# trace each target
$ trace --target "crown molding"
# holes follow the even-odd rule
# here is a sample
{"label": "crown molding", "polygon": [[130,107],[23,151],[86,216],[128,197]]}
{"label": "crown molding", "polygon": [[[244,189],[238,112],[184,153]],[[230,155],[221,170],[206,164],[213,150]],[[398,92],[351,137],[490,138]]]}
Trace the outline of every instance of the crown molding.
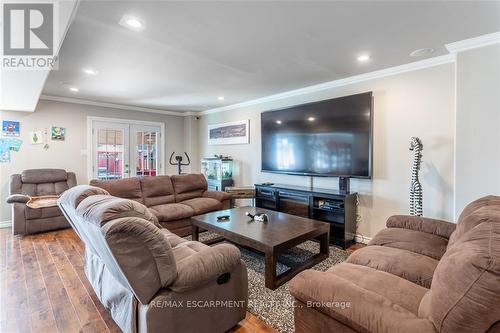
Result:
{"label": "crown molding", "polygon": [[487,34],[476,37],[463,40],[447,44],[445,44],[446,49],[451,53],[456,53],[465,51],[473,49],[487,46],[500,43],[500,32],[496,32]]}
{"label": "crown molding", "polygon": [[353,84],[385,77],[418,70],[454,62],[456,58],[454,54],[448,54],[410,63],[358,75],[301,88],[248,101],[217,108],[207,110],[197,113],[197,115],[204,115],[227,111],[271,102],[293,97],[314,93],[334,88]]}
{"label": "crown molding", "polygon": [[101,107],[118,109],[131,111],[135,111],[168,115],[179,116],[189,116],[198,114],[198,113],[190,111],[183,112],[179,111],[173,111],[157,109],[126,105],[120,104],[93,101],[84,99],[66,97],[47,95],[41,95],[39,99],[44,100],[62,102],[69,103],[96,106]]}

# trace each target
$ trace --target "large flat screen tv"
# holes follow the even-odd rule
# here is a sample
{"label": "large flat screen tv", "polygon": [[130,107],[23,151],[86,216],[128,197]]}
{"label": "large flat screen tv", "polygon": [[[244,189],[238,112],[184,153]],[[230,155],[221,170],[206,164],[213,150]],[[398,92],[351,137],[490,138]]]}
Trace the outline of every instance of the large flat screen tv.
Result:
{"label": "large flat screen tv", "polygon": [[262,171],[302,175],[371,178],[372,144],[372,92],[358,94],[290,107],[289,108],[261,113],[262,159]]}

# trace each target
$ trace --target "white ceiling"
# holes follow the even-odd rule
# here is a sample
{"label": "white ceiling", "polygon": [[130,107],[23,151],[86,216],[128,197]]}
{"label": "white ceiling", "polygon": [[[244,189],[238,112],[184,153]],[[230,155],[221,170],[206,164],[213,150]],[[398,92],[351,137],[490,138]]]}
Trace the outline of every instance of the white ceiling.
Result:
{"label": "white ceiling", "polygon": [[[0,69],[0,110],[25,111],[31,112],[35,110],[36,106],[45,83],[49,74],[49,70],[6,70]],[[59,35],[56,39],[54,44],[56,49],[59,49],[66,33],[77,5],[77,0],[67,0],[63,1],[59,1],[59,15],[58,19],[59,27],[58,26]],[[2,28],[2,17],[0,17],[0,30],[3,34]],[[55,0],[50,1],[56,2]]]}
{"label": "white ceiling", "polygon": [[[412,62],[424,58],[411,58],[409,54],[412,50],[427,47],[436,49],[430,57],[446,54],[445,44],[493,32],[500,31],[500,1],[472,1],[414,2],[410,1],[290,2],[277,1],[225,2],[121,1],[82,1],[61,49],[59,70],[51,72],[43,92],[47,95],[80,98],[94,101],[178,111],[200,111],[250,100],[311,85]],[[145,30],[137,33],[117,24],[124,14],[132,14],[145,22]],[[362,52],[368,52],[372,58],[368,63],[359,64],[355,58]],[[100,71],[97,76],[88,76],[81,71],[86,66]],[[80,90],[77,94],[69,91],[68,86],[76,86]],[[225,96],[225,101],[218,101],[217,96]]]}

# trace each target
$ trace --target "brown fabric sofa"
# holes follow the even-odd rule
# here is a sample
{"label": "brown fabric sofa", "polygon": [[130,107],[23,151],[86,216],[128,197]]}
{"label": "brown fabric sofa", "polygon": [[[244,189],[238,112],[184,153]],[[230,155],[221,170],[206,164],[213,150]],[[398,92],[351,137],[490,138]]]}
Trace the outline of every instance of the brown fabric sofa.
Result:
{"label": "brown fabric sofa", "polygon": [[201,174],[187,174],[185,175],[139,177],[108,181],[100,180],[91,180],[90,185],[99,187],[104,189],[114,196],[130,199],[138,202],[146,206],[157,218],[160,224],[179,236],[185,236],[191,234],[191,227],[190,218],[195,215],[198,215],[213,211],[230,208],[230,202],[231,196],[224,192],[207,190],[207,183],[205,177]]}
{"label": "brown fabric sofa", "polygon": [[60,207],[85,245],[85,273],[100,300],[118,325],[125,332],[225,332],[245,318],[248,294],[246,266],[241,259],[239,249],[229,244],[222,244],[211,247],[199,242],[185,240],[159,225],[155,216],[143,205],[135,201],[111,196],[103,189],[86,185],[80,185],[65,192],[58,201]]}
{"label": "brown fabric sofa", "polygon": [[58,207],[50,207],[37,209],[33,209],[25,205],[32,196],[59,195],[69,188],[76,186],[76,177],[74,173],[59,169],[32,169],[25,170],[20,174],[13,174],[10,178],[10,194],[6,202],[12,204],[12,216],[13,234],[28,234],[58,229],[71,227]]}
{"label": "brown fabric sofa", "polygon": [[354,252],[346,261],[323,272],[308,270],[297,275],[290,283],[290,291],[297,301],[295,309],[295,332],[500,332],[500,231],[500,196],[489,196],[474,201],[463,210],[456,224],[434,219],[410,216],[392,216],[387,222],[387,228],[379,232],[367,246]]}

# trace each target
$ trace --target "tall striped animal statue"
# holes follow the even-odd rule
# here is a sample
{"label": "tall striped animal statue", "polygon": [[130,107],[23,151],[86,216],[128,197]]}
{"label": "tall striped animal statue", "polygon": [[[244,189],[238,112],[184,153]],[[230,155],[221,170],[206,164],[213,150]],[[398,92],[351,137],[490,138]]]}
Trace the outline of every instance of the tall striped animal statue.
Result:
{"label": "tall striped animal statue", "polygon": [[417,137],[411,137],[409,150],[413,152],[413,159],[411,180],[410,195],[410,215],[419,216],[423,216],[423,198],[422,187],[419,181],[419,174],[421,163],[423,146],[421,140]]}

